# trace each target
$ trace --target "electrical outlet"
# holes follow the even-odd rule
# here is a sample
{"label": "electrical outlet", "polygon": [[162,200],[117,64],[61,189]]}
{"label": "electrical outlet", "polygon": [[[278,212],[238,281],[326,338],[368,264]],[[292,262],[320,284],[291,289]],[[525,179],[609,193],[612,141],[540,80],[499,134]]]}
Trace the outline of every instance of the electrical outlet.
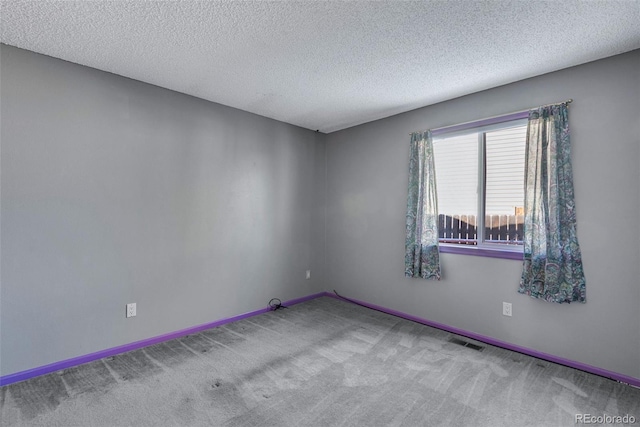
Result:
{"label": "electrical outlet", "polygon": [[127,318],[131,317],[135,317],[136,315],[137,308],[136,307],[136,303],[130,303],[126,305],[126,316]]}
{"label": "electrical outlet", "polygon": [[311,270],[306,270],[306,279],[310,279],[311,275]]}
{"label": "electrical outlet", "polygon": [[503,315],[511,317],[512,315],[512,304],[507,302],[503,302]]}

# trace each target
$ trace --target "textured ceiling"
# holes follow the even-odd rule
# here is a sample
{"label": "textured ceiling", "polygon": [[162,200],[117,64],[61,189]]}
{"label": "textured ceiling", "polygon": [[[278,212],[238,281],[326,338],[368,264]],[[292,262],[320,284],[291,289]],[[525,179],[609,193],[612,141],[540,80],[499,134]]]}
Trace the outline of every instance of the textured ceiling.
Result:
{"label": "textured ceiling", "polygon": [[369,2],[329,1],[184,1],[162,2],[140,1],[0,1],[1,42],[149,83],[307,128],[327,133],[496,86],[640,48],[640,1],[427,1],[415,2],[393,1]]}

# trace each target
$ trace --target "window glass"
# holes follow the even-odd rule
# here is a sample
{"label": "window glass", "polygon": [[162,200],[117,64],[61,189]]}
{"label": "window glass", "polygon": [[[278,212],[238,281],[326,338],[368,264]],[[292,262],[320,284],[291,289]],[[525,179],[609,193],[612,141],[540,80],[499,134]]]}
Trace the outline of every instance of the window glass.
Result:
{"label": "window glass", "polygon": [[440,138],[434,141],[434,159],[436,159],[436,180],[439,216],[440,239],[442,242],[468,244],[476,244],[477,239],[476,224],[476,218],[478,207],[478,143],[477,134],[473,133],[457,136]]}
{"label": "window glass", "polygon": [[434,153],[439,216],[439,243],[509,250],[521,248],[523,235],[525,150],[527,125],[525,120],[518,120],[434,137]]}
{"label": "window glass", "polygon": [[485,195],[485,241],[495,243],[521,243],[523,238],[522,227],[524,220],[524,175],[526,126],[510,128],[485,133],[486,170]]}

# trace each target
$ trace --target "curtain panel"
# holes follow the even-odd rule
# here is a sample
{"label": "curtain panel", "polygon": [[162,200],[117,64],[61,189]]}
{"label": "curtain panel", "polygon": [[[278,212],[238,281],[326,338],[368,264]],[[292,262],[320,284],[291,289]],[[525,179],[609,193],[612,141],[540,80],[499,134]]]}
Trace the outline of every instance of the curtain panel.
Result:
{"label": "curtain panel", "polygon": [[566,104],[558,104],[530,110],[526,143],[525,179],[524,265],[518,292],[555,303],[586,302],[586,289],[581,254],[576,231],[576,217],[572,171],[570,156],[570,137],[568,118],[568,108]]}
{"label": "curtain panel", "polygon": [[406,221],[405,262],[405,276],[440,280],[441,275],[438,242],[438,216],[435,169],[431,131],[411,133],[410,148],[408,197]]}

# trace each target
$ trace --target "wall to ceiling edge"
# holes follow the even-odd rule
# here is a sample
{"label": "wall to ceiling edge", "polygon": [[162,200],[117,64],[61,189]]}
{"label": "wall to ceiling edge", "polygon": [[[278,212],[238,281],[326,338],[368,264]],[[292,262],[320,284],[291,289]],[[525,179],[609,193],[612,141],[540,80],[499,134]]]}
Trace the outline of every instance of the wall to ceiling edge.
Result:
{"label": "wall to ceiling edge", "polygon": [[[516,345],[630,376],[640,379],[640,206],[640,50],[631,52],[492,89],[330,134],[327,138],[327,255],[326,280],[340,294]],[[404,278],[404,240],[410,132],[486,118],[571,98],[575,100],[569,108],[578,229],[587,283],[587,304],[555,304],[536,300],[516,292],[521,270],[521,261],[450,254],[441,256],[443,277],[441,281]],[[513,317],[502,316],[502,301],[513,303]]]}
{"label": "wall to ceiling edge", "polygon": [[[640,218],[640,50],[481,92],[327,135],[314,132],[121,77],[0,44],[1,152],[0,372],[2,376],[261,308],[273,296],[284,300],[332,289],[354,298],[517,345],[640,379],[640,230],[637,225]],[[587,282],[587,304],[548,304],[516,293],[520,261],[442,254],[444,277],[439,283],[403,277],[404,234],[409,132],[484,118],[570,98],[575,100],[570,109],[578,226]],[[138,317],[124,319],[125,303],[138,302]],[[501,316],[502,300],[513,303],[513,318]],[[304,280],[305,269],[312,269],[312,280]]]}
{"label": "wall to ceiling edge", "polygon": [[[0,45],[1,115],[1,172],[0,377],[266,307],[272,297],[288,300],[323,290],[325,135],[129,79],[5,45]],[[125,319],[125,303],[137,302],[137,317]],[[311,280],[305,280],[306,269],[312,269]]]}

